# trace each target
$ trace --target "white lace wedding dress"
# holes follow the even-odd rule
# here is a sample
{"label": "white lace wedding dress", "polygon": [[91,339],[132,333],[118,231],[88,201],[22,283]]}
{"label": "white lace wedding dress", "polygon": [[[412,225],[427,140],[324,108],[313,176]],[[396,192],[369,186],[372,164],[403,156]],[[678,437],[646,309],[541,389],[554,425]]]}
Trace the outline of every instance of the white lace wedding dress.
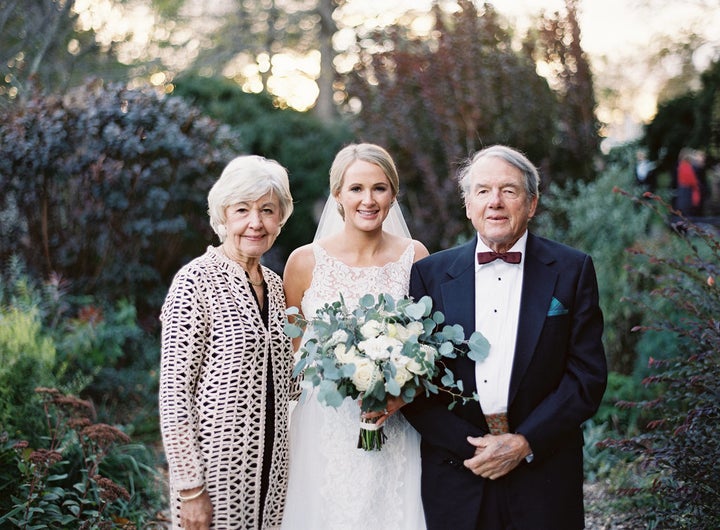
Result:
{"label": "white lace wedding dress", "polygon": [[[399,412],[394,414],[383,424],[387,439],[381,451],[366,451],[357,448],[360,414],[359,404],[348,397],[338,409],[321,405],[314,392],[302,397],[292,413],[290,432],[290,464],[289,483],[282,529],[312,530],[416,530],[425,528],[420,492],[420,437]],[[338,300],[341,292],[347,305],[354,307],[362,295],[387,293],[397,298],[407,294],[410,270],[414,255],[413,244],[409,245],[399,260],[380,267],[350,267],[329,255],[316,242],[313,246],[316,263],[311,284],[302,300],[303,314],[309,317],[326,303]]]}

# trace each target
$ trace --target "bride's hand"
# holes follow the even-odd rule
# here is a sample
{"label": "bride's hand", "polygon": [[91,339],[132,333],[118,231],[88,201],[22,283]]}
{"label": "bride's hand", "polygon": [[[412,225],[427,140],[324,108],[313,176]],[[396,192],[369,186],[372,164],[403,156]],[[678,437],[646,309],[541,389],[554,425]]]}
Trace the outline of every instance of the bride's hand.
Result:
{"label": "bride's hand", "polygon": [[407,403],[400,397],[390,396],[387,401],[387,406],[384,411],[370,412],[364,414],[364,418],[369,419],[377,419],[376,425],[380,426],[393,414]]}

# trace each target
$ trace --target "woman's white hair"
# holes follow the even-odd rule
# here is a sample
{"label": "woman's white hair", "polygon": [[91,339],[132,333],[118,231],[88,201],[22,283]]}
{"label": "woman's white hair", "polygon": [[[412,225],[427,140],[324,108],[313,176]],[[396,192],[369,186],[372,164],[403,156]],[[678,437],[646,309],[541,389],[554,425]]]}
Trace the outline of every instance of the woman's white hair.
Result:
{"label": "woman's white hair", "polygon": [[279,202],[282,227],[293,212],[293,201],[290,191],[288,174],[286,169],[277,162],[257,155],[247,155],[238,157],[229,162],[211,189],[208,195],[208,211],[211,227],[223,242],[227,234],[225,226],[226,219],[225,212],[228,206],[242,202],[252,202],[269,193],[277,197]]}

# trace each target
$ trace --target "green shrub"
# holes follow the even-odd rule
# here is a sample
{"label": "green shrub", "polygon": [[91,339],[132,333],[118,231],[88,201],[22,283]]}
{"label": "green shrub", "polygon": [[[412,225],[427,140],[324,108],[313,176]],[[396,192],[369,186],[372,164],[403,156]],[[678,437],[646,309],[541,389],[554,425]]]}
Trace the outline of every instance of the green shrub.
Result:
{"label": "green shrub", "polygon": [[593,419],[596,424],[605,424],[614,433],[624,436],[630,436],[638,433],[639,426],[647,420],[642,415],[642,411],[632,407],[623,406],[630,401],[651,400],[657,393],[639,384],[635,375],[627,375],[609,371],[607,387],[600,407]]}
{"label": "green shrub", "polygon": [[5,269],[6,282],[0,284],[0,320],[5,323],[0,330],[0,382],[4,383],[0,389],[0,426],[12,432],[16,430],[29,437],[35,431],[38,419],[37,404],[27,399],[36,386],[52,386],[93,401],[97,408],[99,418],[107,422],[120,422],[133,436],[155,440],[158,436],[157,411],[157,394],[159,351],[159,338],[141,327],[134,306],[127,300],[119,300],[116,304],[100,303],[95,296],[74,297],[65,292],[62,282],[38,282],[31,279],[18,259],[12,259]]}
{"label": "green shrub", "polygon": [[[684,252],[678,252],[676,244],[635,250],[640,267],[637,271],[659,270],[650,280],[649,297],[638,296],[633,298],[640,307],[649,312],[651,323],[636,327],[637,331],[674,337],[674,342],[663,342],[671,351],[656,350],[649,362],[650,375],[642,381],[656,394],[654,399],[621,405],[635,407],[651,419],[638,435],[622,440],[605,440],[603,446],[621,449],[640,458],[643,463],[643,473],[653,482],[637,489],[644,495],[651,494],[655,502],[647,516],[661,522],[663,528],[690,528],[707,529],[720,527],[720,512],[716,509],[720,501],[720,440],[717,435],[717,427],[720,417],[720,290],[716,282],[720,268],[720,241],[716,232],[690,223],[673,213],[674,222],[671,233],[676,241],[684,246]],[[671,209],[658,197],[652,196],[640,202],[667,219]]]}
{"label": "green shrub", "polygon": [[17,435],[29,437],[40,431],[43,424],[40,404],[32,399],[34,390],[38,386],[52,385],[54,381],[52,373],[55,366],[56,351],[52,339],[43,333],[37,309],[26,312],[14,307],[0,307],[0,432],[5,431]]}
{"label": "green shrub", "polygon": [[12,440],[5,435],[0,441],[0,514],[0,528],[10,524],[22,528],[76,528],[80,529],[111,528],[136,528],[143,525],[162,504],[158,478],[145,447],[131,445],[129,437],[121,430],[111,425],[94,422],[94,410],[90,402],[66,395],[52,388],[40,388],[36,390],[42,398],[46,431],[46,443],[36,446],[25,440]]}
{"label": "green shrub", "polygon": [[642,321],[642,313],[633,305],[626,302],[625,298],[643,287],[643,278],[627,269],[629,258],[626,249],[652,237],[652,232],[657,229],[651,221],[652,214],[612,192],[616,186],[633,185],[633,166],[621,159],[609,165],[597,180],[590,183],[577,182],[569,184],[563,188],[552,185],[541,201],[542,211],[533,222],[533,230],[543,235],[583,250],[592,256],[597,271],[600,299],[605,321],[604,342],[610,370],[625,374],[633,373],[636,361],[635,347],[638,337],[631,332],[632,325]]}
{"label": "green shrub", "polygon": [[104,421],[113,421],[121,423],[135,436],[154,438],[158,437],[157,411],[158,371],[160,349],[158,337],[146,332],[139,324],[135,308],[129,301],[120,299],[113,307],[98,305],[95,298],[83,297],[81,306],[73,302],[75,317],[66,319],[56,335],[59,366],[65,367],[64,372],[74,378],[85,378],[86,384],[80,389],[66,376],[60,382],[80,393],[85,399],[91,399],[98,409],[98,416]]}

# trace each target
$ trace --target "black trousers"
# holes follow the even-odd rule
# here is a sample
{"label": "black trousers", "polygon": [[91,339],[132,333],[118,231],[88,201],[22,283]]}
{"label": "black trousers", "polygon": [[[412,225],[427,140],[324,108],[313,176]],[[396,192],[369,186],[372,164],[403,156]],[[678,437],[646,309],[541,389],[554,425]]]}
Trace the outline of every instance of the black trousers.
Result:
{"label": "black trousers", "polygon": [[497,480],[492,480],[486,479],[484,487],[482,503],[481,504],[480,517],[477,524],[477,530],[515,530],[511,517],[511,509],[507,489],[507,482],[503,477]]}

